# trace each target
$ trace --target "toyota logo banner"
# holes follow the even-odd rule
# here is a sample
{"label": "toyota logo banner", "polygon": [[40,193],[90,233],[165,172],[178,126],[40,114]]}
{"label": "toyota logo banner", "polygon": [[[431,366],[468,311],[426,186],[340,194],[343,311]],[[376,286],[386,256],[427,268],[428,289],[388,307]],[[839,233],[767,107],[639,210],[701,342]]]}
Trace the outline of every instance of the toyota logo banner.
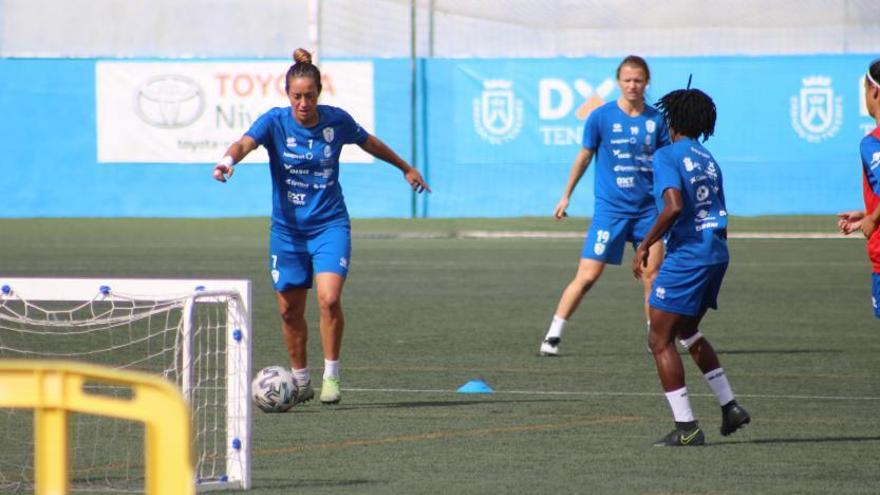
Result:
{"label": "toyota logo banner", "polygon": [[[290,106],[285,91],[285,76],[290,62],[280,60],[265,62],[160,62],[100,61],[96,63],[96,113],[98,161],[102,163],[213,163],[224,153],[230,143],[240,137],[261,114],[273,107]],[[373,88],[373,62],[324,62],[321,66],[324,90],[321,96],[321,103],[345,108],[369,133],[374,131]],[[345,147],[341,161],[352,163],[371,163],[373,158],[357,147]],[[248,155],[245,162],[265,162],[268,158],[263,150]]]}

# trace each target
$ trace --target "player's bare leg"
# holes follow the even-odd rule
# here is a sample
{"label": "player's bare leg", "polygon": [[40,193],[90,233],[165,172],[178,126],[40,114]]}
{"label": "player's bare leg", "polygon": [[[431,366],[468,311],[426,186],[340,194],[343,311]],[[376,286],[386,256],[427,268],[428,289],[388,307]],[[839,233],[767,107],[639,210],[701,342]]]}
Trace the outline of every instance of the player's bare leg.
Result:
{"label": "player's bare leg", "polygon": [[291,368],[298,388],[297,402],[304,402],[310,400],[314,394],[310,385],[310,374],[308,366],[307,351],[308,327],[304,316],[305,312],[308,289],[304,288],[295,288],[275,293],[282,322],[282,336],[285,343],[291,364]]}
{"label": "player's bare leg", "polygon": [[308,289],[302,288],[295,288],[280,292],[276,292],[278,307],[282,322],[282,334],[293,370],[304,368],[308,366],[307,354],[308,327],[304,316]]}
{"label": "player's bare leg", "polygon": [[646,321],[650,328],[650,313],[649,298],[651,293],[652,285],[657,276],[664,257],[664,250],[661,242],[652,244],[648,251],[649,254],[647,264],[643,270],[641,279],[644,287],[644,309]]}
{"label": "player's bare leg", "polygon": [[722,411],[721,433],[725,436],[729,435],[750,422],[750,414],[736,402],[724,370],[712,345],[699,331],[699,323],[705,314],[705,308],[696,319],[696,323],[691,330],[680,333],[678,337],[683,347],[688,350],[693,360],[704,374],[704,378],[718,401]]}
{"label": "player's bare leg", "polygon": [[691,446],[704,444],[704,434],[697,424],[692,411],[685,382],[683,364],[675,346],[675,339],[679,332],[687,333],[689,328],[696,329],[699,319],[667,312],[651,307],[650,318],[651,324],[649,336],[649,346],[653,354],[660,381],[674,417],[676,428],[671,432],[656,442],[654,446]]}
{"label": "player's bare leg", "polygon": [[344,318],[341,299],[345,278],[335,273],[326,272],[316,274],[315,278],[317,290],[317,295],[320,312],[320,327],[322,344],[325,362],[324,377],[321,395],[321,402],[331,404],[339,402],[341,398],[339,384],[339,360],[344,327]]}
{"label": "player's bare leg", "polygon": [[550,356],[558,356],[558,349],[565,323],[576,310],[583,298],[600,277],[605,267],[606,263],[591,259],[581,259],[575,276],[564,289],[557,306],[551,326],[540,348],[540,354]]}

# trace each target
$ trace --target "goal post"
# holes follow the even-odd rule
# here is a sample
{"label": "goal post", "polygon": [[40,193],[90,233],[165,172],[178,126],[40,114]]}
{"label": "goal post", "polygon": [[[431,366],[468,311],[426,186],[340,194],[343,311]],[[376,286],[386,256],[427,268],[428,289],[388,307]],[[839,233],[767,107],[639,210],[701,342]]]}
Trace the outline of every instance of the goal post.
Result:
{"label": "goal post", "polygon": [[[251,423],[250,377],[252,372],[251,284],[249,280],[193,279],[7,278],[0,276],[0,358],[29,359],[65,359],[157,374],[177,384],[190,406],[197,490],[248,489],[251,485],[250,427]],[[108,423],[109,419],[71,417],[72,445],[73,480],[88,488],[132,488],[143,482],[140,456],[136,451],[136,440],[142,433],[129,427]],[[33,458],[17,461],[0,453],[0,493],[11,487],[30,487],[33,481]],[[6,439],[8,445],[21,445],[6,455],[21,457],[27,449],[23,438]],[[113,396],[119,391],[103,389],[97,392]],[[28,425],[25,419],[12,417],[11,425],[18,421]],[[16,434],[7,428],[7,436]]]}

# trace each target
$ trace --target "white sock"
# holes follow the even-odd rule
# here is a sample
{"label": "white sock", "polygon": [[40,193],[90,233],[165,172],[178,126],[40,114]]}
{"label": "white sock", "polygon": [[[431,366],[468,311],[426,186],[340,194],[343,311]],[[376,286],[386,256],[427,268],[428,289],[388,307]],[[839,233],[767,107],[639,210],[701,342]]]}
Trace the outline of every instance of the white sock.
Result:
{"label": "white sock", "polygon": [[294,380],[297,385],[302,385],[310,383],[310,371],[308,367],[301,369],[291,369],[294,376]]}
{"label": "white sock", "polygon": [[704,375],[705,380],[716,397],[720,406],[723,406],[733,400],[734,400],[734,395],[725,374],[723,368],[718,368],[709,372]]}
{"label": "white sock", "polygon": [[671,392],[664,393],[672,410],[675,422],[690,422],[694,421],[694,418],[688,396],[687,387],[683,387],[679,389]]}
{"label": "white sock", "polygon": [[323,378],[330,378],[339,379],[339,361],[337,360],[333,361],[325,359],[324,362],[325,364],[324,369]]}
{"label": "white sock", "polygon": [[558,316],[554,315],[548,331],[546,335],[545,339],[556,338],[562,338],[562,337],[567,320],[564,319]]}

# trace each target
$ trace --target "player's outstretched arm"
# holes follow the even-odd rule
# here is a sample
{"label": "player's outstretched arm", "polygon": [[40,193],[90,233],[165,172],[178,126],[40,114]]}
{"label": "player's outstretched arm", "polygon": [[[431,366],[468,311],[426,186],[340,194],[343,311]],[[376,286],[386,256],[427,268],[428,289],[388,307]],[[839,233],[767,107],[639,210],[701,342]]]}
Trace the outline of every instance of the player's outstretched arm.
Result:
{"label": "player's outstretched arm", "polygon": [[579,181],[587,169],[593,155],[593,151],[586,148],[581,148],[573,163],[566,186],[561,199],[554,208],[554,218],[561,219],[567,216],[566,210],[569,204],[570,198]]}
{"label": "player's outstretched arm", "polygon": [[234,166],[258,146],[254,139],[249,136],[244,136],[229,146],[224,156],[213,169],[213,175],[214,179],[220,182],[225,182],[234,174]]}
{"label": "player's outstretched arm", "polygon": [[839,231],[845,235],[848,235],[861,228],[862,220],[865,216],[865,210],[854,210],[852,211],[838,213],[838,223],[837,223]]}
{"label": "player's outstretched arm", "polygon": [[633,261],[632,267],[633,273],[636,279],[640,279],[642,275],[643,269],[647,264],[650,247],[661,239],[673,224],[683,209],[683,198],[680,190],[671,187],[664,190],[663,194],[664,208],[657,217],[654,224],[637,249]]}
{"label": "player's outstretched arm", "polygon": [[405,180],[409,183],[413,190],[420,193],[424,191],[431,192],[430,188],[424,180],[418,170],[411,166],[401,158],[389,147],[377,137],[369,134],[368,138],[359,146],[365,151],[377,158],[389,163],[399,169],[404,174]]}

